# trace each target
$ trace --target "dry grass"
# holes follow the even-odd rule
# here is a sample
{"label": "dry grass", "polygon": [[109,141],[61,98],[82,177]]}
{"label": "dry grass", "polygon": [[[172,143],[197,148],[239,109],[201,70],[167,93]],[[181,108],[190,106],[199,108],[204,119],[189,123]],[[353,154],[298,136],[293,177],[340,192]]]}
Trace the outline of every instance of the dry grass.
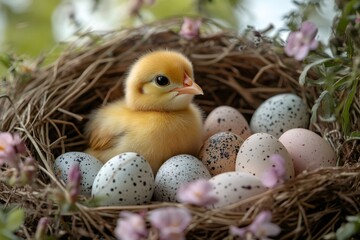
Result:
{"label": "dry grass", "polygon": [[[62,184],[54,177],[52,168],[55,157],[64,152],[85,149],[86,141],[82,133],[89,113],[92,109],[122,96],[122,83],[130,64],[143,53],[153,49],[163,48],[176,49],[186,54],[194,64],[196,82],[204,89],[205,95],[195,100],[207,113],[219,105],[230,105],[240,110],[249,120],[254,110],[262,101],[278,93],[293,92],[303,97],[310,109],[320,91],[315,88],[303,88],[297,81],[301,68],[299,63],[285,57],[265,41],[258,46],[229,32],[213,32],[214,24],[208,23],[209,28],[201,39],[191,42],[181,39],[176,32],[180,25],[180,20],[171,20],[154,25],[105,35],[101,38],[92,37],[86,47],[71,47],[60,56],[55,63],[47,67],[38,67],[31,72],[29,81],[21,81],[21,74],[17,74],[14,80],[8,88],[6,96],[0,97],[0,131],[17,131],[22,133],[31,153],[38,161],[40,165],[39,176],[35,186],[20,189],[10,188],[1,182],[0,201],[7,204],[19,204],[26,208],[27,212],[26,226],[20,232],[26,238],[33,236],[38,219],[42,216],[50,216],[53,220],[49,234],[59,237],[70,238],[74,236],[94,238],[111,237],[120,210],[142,210],[171,205],[189,208],[193,215],[193,220],[188,233],[189,239],[216,239],[231,238],[228,234],[228,226],[233,225],[246,225],[262,209],[273,209],[274,221],[280,224],[283,229],[281,239],[317,239],[336,228],[347,215],[359,213],[360,204],[360,178],[359,147],[356,141],[346,142],[336,123],[317,122],[310,128],[325,137],[337,151],[341,167],[325,169],[302,174],[285,184],[252,199],[256,204],[246,212],[233,211],[239,205],[244,204],[244,201],[220,210],[209,210],[180,205],[175,203],[155,203],[143,206],[109,207],[88,207],[80,202],[74,211],[60,214],[58,204],[48,197],[52,189],[64,190]],[[356,121],[360,113],[359,94],[352,108],[352,130],[360,129],[360,122]]]}

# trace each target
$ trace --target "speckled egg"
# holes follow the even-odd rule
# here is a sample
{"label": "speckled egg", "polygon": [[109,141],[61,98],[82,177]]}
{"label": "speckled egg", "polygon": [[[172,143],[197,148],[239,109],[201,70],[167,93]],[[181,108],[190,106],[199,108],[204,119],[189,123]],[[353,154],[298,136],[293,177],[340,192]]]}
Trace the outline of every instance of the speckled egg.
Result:
{"label": "speckled egg", "polygon": [[251,119],[250,124],[251,131],[255,133],[263,132],[268,133],[278,138],[281,134],[290,129],[295,128],[307,128],[309,123],[309,114],[307,111],[307,106],[300,97],[294,94],[280,94],[272,97],[268,99],[259,106],[254,113]]}
{"label": "speckled egg", "polygon": [[221,132],[232,132],[238,135],[243,139],[245,139],[252,134],[248,123],[242,114],[236,109],[232,107],[228,106],[219,106],[211,111],[207,117],[204,123],[204,127],[205,135],[204,140],[208,139],[208,138],[216,133]]}
{"label": "speckled egg", "polygon": [[205,141],[200,151],[199,156],[201,160],[207,167],[212,176],[219,174],[224,172],[235,171],[235,163],[238,151],[243,141],[241,137],[231,132],[220,132],[215,134]]}
{"label": "speckled egg", "polygon": [[332,147],[321,137],[315,133],[309,130],[300,128],[296,128],[287,131],[280,136],[279,140],[285,147],[289,153],[292,158],[294,163],[295,173],[296,174],[303,172],[305,170],[311,171],[322,167],[331,167],[336,166],[336,154]]}
{"label": "speckled egg", "polygon": [[[248,198],[259,194],[264,192],[268,189],[263,186],[260,179],[248,173],[242,172],[225,172],[227,173],[222,173],[211,178],[209,181],[214,187],[214,194],[218,197],[219,201],[211,206],[214,208],[218,208],[225,207],[231,204],[239,202]],[[239,209],[244,210],[248,209],[252,202],[239,205]]]}
{"label": "speckled egg", "polygon": [[287,151],[284,145],[275,137],[269,134],[265,133],[256,133],[247,138],[243,143],[240,148],[237,157],[235,170],[242,172],[247,172],[257,177],[261,178],[265,171],[268,171],[271,167],[275,167],[272,162],[270,157],[276,154],[282,156],[285,161],[285,179],[292,179],[294,176],[294,166],[291,157]]}
{"label": "speckled egg", "polygon": [[101,162],[94,157],[88,154],[81,152],[68,152],[59,156],[55,159],[54,166],[54,172],[57,178],[63,180],[65,184],[68,180],[68,174],[70,169],[73,164],[78,164],[82,175],[81,186],[80,184],[81,190],[82,195],[90,196],[93,183],[96,175],[103,165]]}
{"label": "speckled egg", "polygon": [[150,164],[139,154],[132,152],[126,152],[112,158],[107,162],[104,165],[97,174],[93,184],[92,196],[100,199],[100,205],[106,206],[113,205],[138,205],[148,203],[152,197],[154,189],[154,176]]}
{"label": "speckled egg", "polygon": [[161,166],[156,175],[155,180],[154,200],[159,201],[176,202],[177,200],[176,196],[178,188],[184,183],[191,182],[198,179],[210,179],[211,175],[206,167],[200,160],[193,156],[185,154],[181,154],[170,158]]}

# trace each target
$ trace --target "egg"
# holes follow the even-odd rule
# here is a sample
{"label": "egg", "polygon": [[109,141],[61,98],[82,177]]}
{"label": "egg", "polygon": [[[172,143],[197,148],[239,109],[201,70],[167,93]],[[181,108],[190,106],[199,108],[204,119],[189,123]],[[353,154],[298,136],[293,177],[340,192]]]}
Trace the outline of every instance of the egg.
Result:
{"label": "egg", "polygon": [[269,134],[265,133],[256,133],[247,138],[243,143],[240,148],[236,160],[235,171],[245,172],[249,173],[257,177],[261,178],[265,172],[275,166],[271,160],[271,156],[276,154],[281,156],[284,160],[285,174],[284,179],[292,179],[294,176],[294,166],[291,157],[287,151],[284,145],[275,137]]}
{"label": "egg", "polygon": [[101,206],[120,205],[138,205],[150,202],[154,189],[154,176],[150,164],[139,154],[132,152],[126,152],[112,158],[107,162],[104,165],[99,171],[94,180],[92,191],[92,197],[99,198]]}
{"label": "egg", "polygon": [[219,174],[224,172],[235,171],[235,163],[238,151],[243,141],[241,137],[231,132],[220,132],[215,134],[205,141],[200,151],[199,156],[201,160],[207,167],[212,176]]}
{"label": "egg", "polygon": [[80,194],[88,196],[92,195],[91,194],[92,186],[96,175],[103,165],[101,162],[94,157],[88,154],[81,152],[67,152],[62,154],[55,159],[54,166],[54,172],[58,179],[62,179],[67,184],[69,171],[72,165],[78,164],[81,172],[82,178],[80,185]]}
{"label": "egg", "polygon": [[177,202],[177,192],[180,187],[183,183],[191,182],[198,179],[210,179],[211,175],[206,167],[200,160],[195,157],[191,155],[185,154],[181,154],[172,157],[163,163],[156,174],[155,181],[154,200],[159,201]]}
{"label": "egg", "polygon": [[305,170],[311,171],[323,167],[331,167],[336,166],[336,154],[333,148],[320,136],[313,132],[309,130],[300,128],[296,128],[287,131],[280,136],[279,140],[285,147],[291,156],[294,163],[295,174],[299,174]]}
{"label": "egg", "polygon": [[[222,173],[211,178],[209,181],[213,186],[214,190],[214,194],[217,196],[219,201],[212,205],[213,208],[219,208],[227,206],[233,204],[264,192],[268,189],[263,186],[260,179],[248,173],[242,172],[237,172],[232,172]],[[241,210],[246,210],[250,207],[252,203],[251,202],[242,205],[238,208]]]}
{"label": "egg", "polygon": [[252,134],[251,133],[250,128],[248,123],[242,114],[236,109],[232,107],[228,106],[219,106],[211,111],[207,117],[204,123],[204,129],[205,133],[204,140],[208,139],[208,138],[216,133],[221,132],[232,132],[238,135],[243,139],[245,139]]}
{"label": "egg", "polygon": [[268,133],[278,138],[281,134],[290,129],[295,128],[308,128],[309,122],[309,114],[307,110],[307,106],[299,96],[292,94],[286,93],[288,94],[282,94],[276,95],[268,99],[259,106],[254,113],[251,119],[250,124],[251,131],[255,133],[263,132]]}

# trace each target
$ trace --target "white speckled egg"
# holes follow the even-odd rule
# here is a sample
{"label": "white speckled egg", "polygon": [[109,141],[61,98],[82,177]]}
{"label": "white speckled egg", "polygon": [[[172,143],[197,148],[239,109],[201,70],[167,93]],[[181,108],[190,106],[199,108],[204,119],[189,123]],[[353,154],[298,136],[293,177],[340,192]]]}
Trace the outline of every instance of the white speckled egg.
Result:
{"label": "white speckled egg", "polygon": [[235,163],[238,151],[243,141],[241,137],[231,132],[220,132],[215,134],[206,140],[200,151],[199,156],[201,160],[207,167],[212,176],[225,172],[235,171]]}
{"label": "white speckled egg", "polygon": [[105,206],[114,205],[138,205],[148,203],[152,197],[154,189],[154,176],[150,164],[139,154],[132,152],[126,152],[112,158],[101,168],[94,181],[92,192],[92,197],[99,197],[101,205]]}
{"label": "white speckled egg", "polygon": [[272,97],[268,99],[259,106],[254,113],[251,119],[250,124],[251,131],[255,133],[263,132],[268,133],[278,138],[281,134],[290,129],[295,128],[307,128],[309,123],[309,114],[307,111],[307,106],[300,97],[294,94],[280,94]]}
{"label": "white speckled egg", "polygon": [[232,107],[228,106],[219,106],[211,111],[207,117],[204,123],[204,127],[205,135],[204,140],[208,139],[208,138],[216,133],[221,132],[232,132],[238,135],[243,139],[245,139],[252,134],[248,123],[242,114],[236,109]]}
{"label": "white speckled egg", "polygon": [[294,166],[291,157],[283,144],[279,142],[277,138],[269,134],[265,133],[256,133],[247,138],[243,143],[240,148],[237,157],[235,170],[242,172],[247,172],[257,177],[261,178],[264,172],[269,170],[269,168],[274,167],[273,163],[270,159],[271,156],[275,154],[282,156],[285,161],[285,179],[292,179],[294,176]]}
{"label": "white speckled egg", "polygon": [[174,202],[178,201],[176,196],[178,188],[184,183],[191,182],[198,179],[210,179],[211,175],[206,167],[200,160],[193,156],[185,154],[180,154],[182,155],[177,155],[165,161],[156,174],[155,181],[154,200],[159,201],[163,201]]}
{"label": "white speckled egg", "polygon": [[[260,179],[248,173],[242,172],[225,172],[227,173],[222,173],[211,178],[209,181],[214,187],[214,193],[218,198],[220,200],[211,207],[215,208],[219,208],[227,206],[241,201],[264,192],[268,189],[263,186]],[[247,204],[240,205],[238,209],[245,210],[249,207],[251,203],[245,203]]]}
{"label": "white speckled egg", "polygon": [[321,137],[315,133],[309,130],[300,128],[296,128],[287,131],[280,136],[279,140],[286,148],[292,158],[294,163],[295,173],[296,174],[300,173],[305,170],[311,171],[322,167],[331,167],[336,166],[336,154],[332,147]]}
{"label": "white speckled egg", "polygon": [[82,175],[81,186],[80,184],[81,190],[81,194],[88,196],[90,196],[93,183],[96,175],[100,169],[104,164],[98,160],[94,157],[88,154],[81,152],[68,152],[59,156],[55,159],[54,166],[54,172],[57,177],[62,180],[66,183],[68,180],[68,174],[70,169],[73,164],[78,164]]}

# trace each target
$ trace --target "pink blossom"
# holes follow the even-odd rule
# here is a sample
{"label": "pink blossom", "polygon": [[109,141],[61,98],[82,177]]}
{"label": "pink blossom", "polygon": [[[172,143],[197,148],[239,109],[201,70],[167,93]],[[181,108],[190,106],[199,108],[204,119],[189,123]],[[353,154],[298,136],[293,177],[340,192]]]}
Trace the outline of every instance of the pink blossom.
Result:
{"label": "pink blossom", "polygon": [[278,225],[271,222],[272,217],[272,213],[269,211],[261,211],[257,216],[253,222],[249,227],[250,232],[252,232],[257,238],[262,239],[267,239],[268,236],[277,236],[281,231],[280,227]]}
{"label": "pink blossom", "polygon": [[193,204],[199,206],[204,206],[216,203],[219,199],[214,195],[213,191],[213,187],[211,183],[204,179],[200,179],[195,181],[183,184],[179,189],[177,193],[177,197],[180,202],[184,203]]}
{"label": "pink blossom", "polygon": [[31,157],[27,157],[23,162],[21,160],[18,164],[18,165],[9,177],[8,181],[9,185],[13,186],[15,185],[19,185],[24,186],[22,185],[30,184],[35,180],[37,171],[37,164],[35,160]]}
{"label": "pink blossom", "polygon": [[192,217],[188,210],[184,208],[168,207],[164,208],[160,208],[153,210],[149,213],[149,218],[151,225],[157,229],[159,233],[160,240],[185,240],[185,231],[188,226],[191,222]]}
{"label": "pink blossom", "polygon": [[265,187],[272,188],[279,184],[283,183],[285,180],[285,161],[283,157],[281,155],[275,154],[270,157],[270,161],[272,161],[273,165],[271,168],[264,172],[261,178],[262,183]]}
{"label": "pink blossom", "polygon": [[37,226],[35,235],[35,239],[39,240],[42,239],[46,239],[46,230],[48,227],[50,223],[50,219],[47,217],[42,217],[39,221]]}
{"label": "pink blossom", "polygon": [[294,57],[295,59],[300,61],[304,59],[308,54],[310,50],[315,50],[318,46],[318,42],[315,38],[318,31],[318,30],[315,24],[309,21],[306,21],[302,23],[302,24],[299,31],[291,32],[288,37],[287,42],[284,49],[286,54],[291,57]]}
{"label": "pink blossom", "polygon": [[120,217],[117,222],[117,225],[115,229],[115,235],[118,240],[138,240],[147,238],[148,232],[146,228],[146,224],[143,216],[142,215],[126,211],[120,213]]}
{"label": "pink blossom", "polygon": [[0,132],[0,165],[6,164],[10,167],[15,167],[18,165],[19,161],[19,156],[20,154],[24,154],[26,151],[26,147],[24,143],[21,140],[20,136],[17,134],[13,134],[6,132]]}
{"label": "pink blossom", "polygon": [[21,159],[21,155],[26,153],[26,148],[25,144],[17,133],[13,134],[6,132],[0,132],[0,165],[6,164],[8,168],[7,183],[12,186],[17,185],[21,185],[30,184],[35,179],[35,175],[37,170],[37,166],[36,162],[33,158],[27,157],[23,162]]}
{"label": "pink blossom", "polygon": [[183,37],[188,40],[191,40],[199,37],[200,33],[200,28],[202,23],[200,19],[193,20],[193,19],[185,17],[179,34]]}
{"label": "pink blossom", "polygon": [[278,225],[271,222],[272,216],[271,212],[269,211],[263,211],[258,214],[254,220],[250,225],[246,227],[240,228],[233,226],[230,227],[230,234],[244,238],[249,235],[252,236],[256,237],[256,239],[265,240],[270,239],[269,236],[272,237],[277,236],[281,231],[280,227]]}
{"label": "pink blossom", "polygon": [[230,226],[230,233],[231,235],[240,237],[240,239],[244,239],[246,235],[248,232],[248,231],[247,227],[239,228],[240,227]]}
{"label": "pink blossom", "polygon": [[75,164],[70,167],[70,168],[68,177],[67,188],[69,192],[70,202],[73,203],[75,202],[77,197],[80,193],[81,190],[80,187],[82,177],[79,164]]}

